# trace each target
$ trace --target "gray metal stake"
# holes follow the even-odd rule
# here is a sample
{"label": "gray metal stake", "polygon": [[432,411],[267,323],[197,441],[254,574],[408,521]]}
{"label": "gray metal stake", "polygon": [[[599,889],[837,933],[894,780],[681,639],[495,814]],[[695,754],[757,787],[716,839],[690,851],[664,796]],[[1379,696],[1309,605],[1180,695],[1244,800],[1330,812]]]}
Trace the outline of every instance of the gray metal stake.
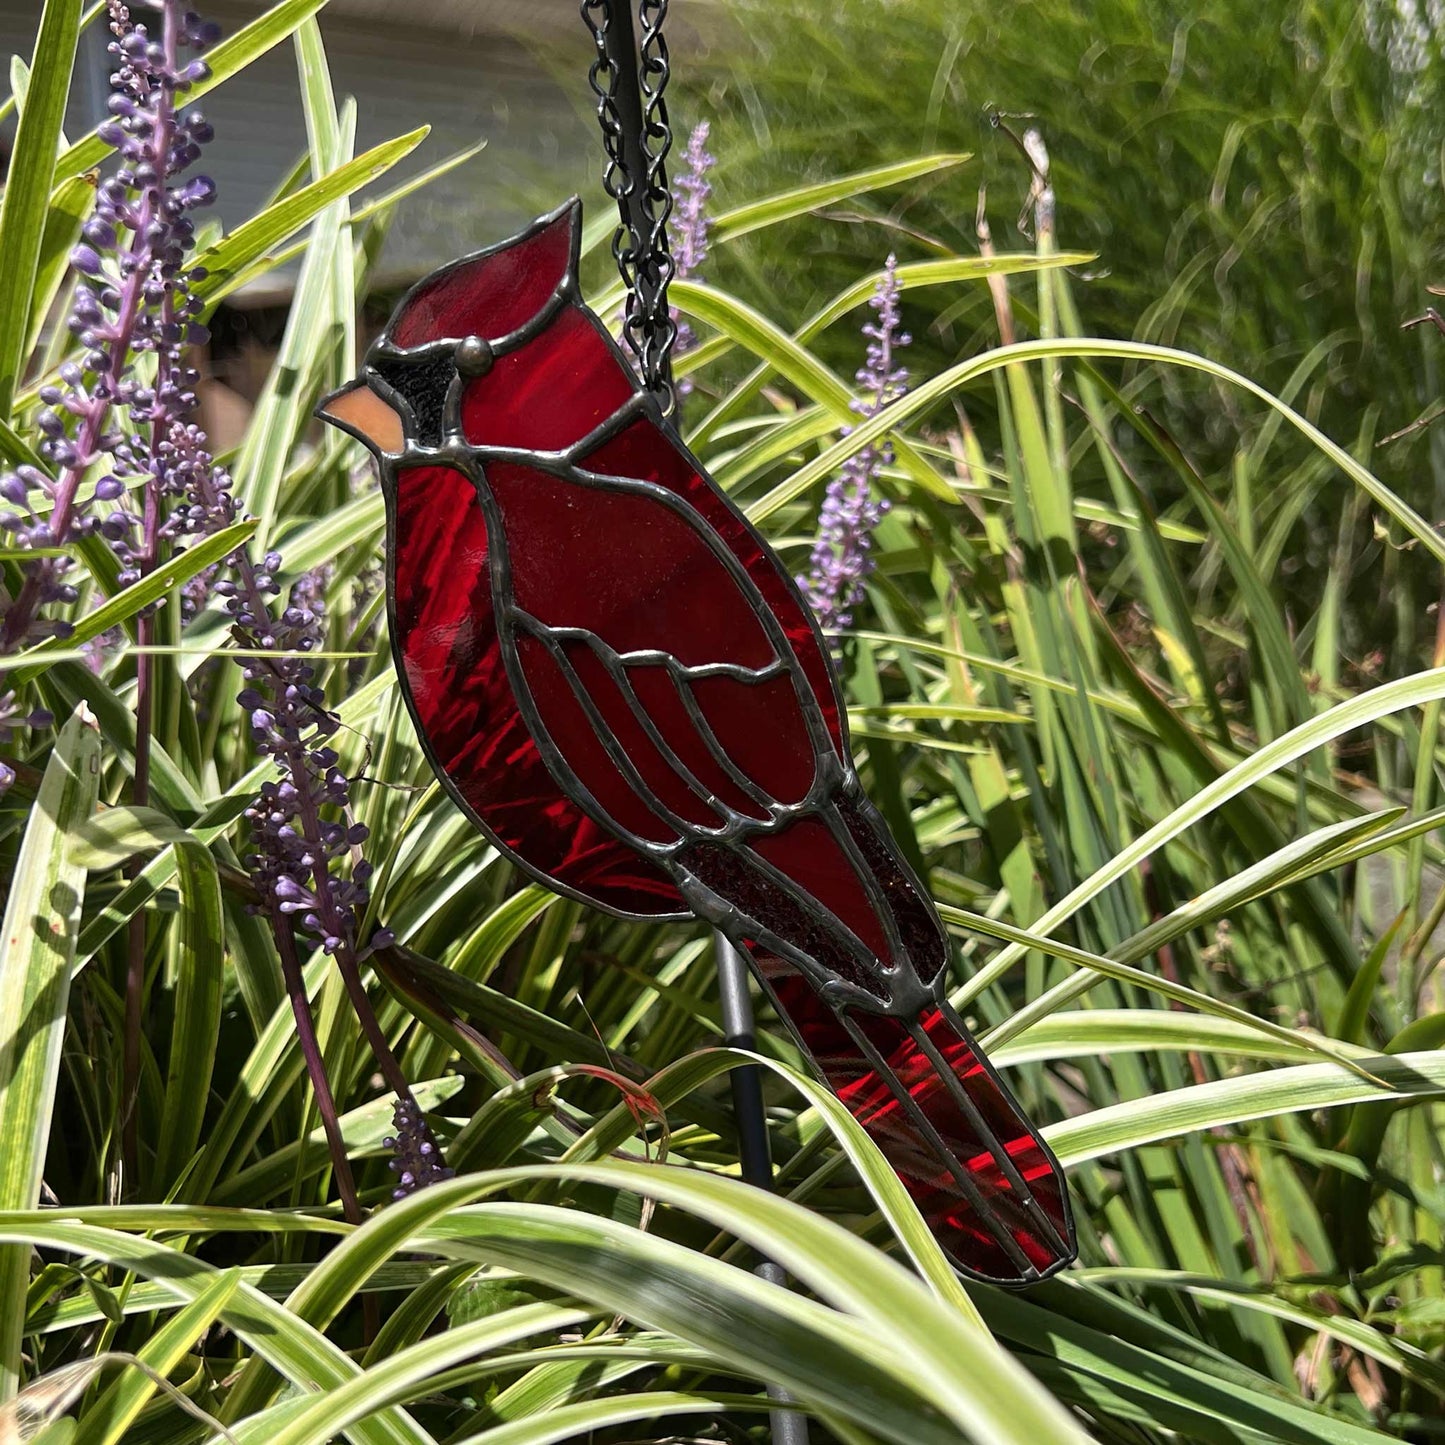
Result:
{"label": "gray metal stake", "polygon": [[[772,1191],[773,1173],[760,1070],[755,1064],[743,1064],[732,1069],[730,1076],[743,1179],[755,1186]],[[722,1021],[727,1045],[752,1051],[757,1047],[747,966],[738,951],[721,932],[714,932]],[[795,1411],[776,1410],[769,1412],[773,1445],[810,1445],[807,1415]],[[787,1282],[782,1267],[764,1258],[755,1267],[755,1273],[771,1283],[783,1285]],[[768,1397],[781,1403],[793,1398],[781,1387],[767,1386]]]}

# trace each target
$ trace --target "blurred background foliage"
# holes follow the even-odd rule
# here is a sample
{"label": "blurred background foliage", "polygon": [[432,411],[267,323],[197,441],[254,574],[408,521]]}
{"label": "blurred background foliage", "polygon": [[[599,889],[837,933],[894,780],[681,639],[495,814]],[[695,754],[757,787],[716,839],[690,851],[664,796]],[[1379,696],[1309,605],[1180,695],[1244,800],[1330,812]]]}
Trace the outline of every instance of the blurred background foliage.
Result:
{"label": "blurred background foliage", "polygon": [[[890,247],[907,259],[976,249],[976,196],[986,188],[996,244],[1010,247],[1032,228],[1029,167],[1016,139],[1036,127],[1051,161],[1060,246],[1097,253],[1079,293],[1089,333],[1179,346],[1245,371],[1328,428],[1430,519],[1445,517],[1445,433],[1438,429],[1379,445],[1440,402],[1442,346],[1434,328],[1400,329],[1428,305],[1427,286],[1445,284],[1445,25],[1433,0],[1224,0],[1205,6],[1169,0],[1006,0],[976,5],[937,0],[739,0],[721,21],[729,38],[678,75],[689,101],[681,116],[711,118],[723,199],[929,152],[972,152],[976,164],[923,190],[828,207],[802,247],[786,231],[762,232],[718,257],[717,280],[758,299],[770,313],[804,316]],[[1281,437],[1271,484],[1249,498],[1255,529],[1270,536],[1286,598],[1313,612],[1334,550],[1345,544],[1354,560],[1343,616],[1352,657],[1385,651],[1385,672],[1398,676],[1433,639],[1425,611],[1438,597],[1432,572],[1413,568],[1366,528],[1341,539],[1339,496],[1309,451]],[[1269,424],[1230,390],[1139,363],[1119,378],[1182,443],[1220,501],[1231,506],[1231,460]],[[943,306],[916,303],[907,310],[917,356],[937,367],[977,351],[992,324],[986,296],[975,294]]]}

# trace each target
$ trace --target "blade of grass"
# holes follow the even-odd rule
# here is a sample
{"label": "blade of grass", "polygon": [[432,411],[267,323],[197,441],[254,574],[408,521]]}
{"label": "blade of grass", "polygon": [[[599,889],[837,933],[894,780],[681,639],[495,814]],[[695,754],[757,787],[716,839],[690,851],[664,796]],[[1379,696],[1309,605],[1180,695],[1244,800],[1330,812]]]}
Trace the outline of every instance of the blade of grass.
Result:
{"label": "blade of grass", "polygon": [[52,181],[78,42],[82,7],[73,0],[46,0],[41,15],[30,68],[31,82],[16,132],[0,208],[0,321],[0,415],[9,416],[13,398],[24,367],[24,349],[30,326],[30,311],[48,214]]}
{"label": "blade of grass", "polygon": [[[32,1208],[38,1203],[50,1131],[86,872],[69,854],[71,839],[97,805],[101,738],[90,713],[82,705],[65,724],[49,761],[21,844],[5,910],[0,960],[0,1136],[6,1143],[0,1154],[0,1208]],[[22,1374],[21,1352],[31,1251],[28,1244],[13,1244],[0,1251],[0,1404],[14,1397]]]}

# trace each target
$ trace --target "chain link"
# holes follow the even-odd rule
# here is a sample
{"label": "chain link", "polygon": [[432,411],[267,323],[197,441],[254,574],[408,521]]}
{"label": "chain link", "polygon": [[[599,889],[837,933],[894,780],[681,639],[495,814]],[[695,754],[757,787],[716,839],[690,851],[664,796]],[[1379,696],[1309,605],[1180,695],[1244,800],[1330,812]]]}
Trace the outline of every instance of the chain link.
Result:
{"label": "chain link", "polygon": [[623,336],[637,358],[644,385],[658,397],[666,415],[676,407],[668,364],[678,331],[666,298],[674,270],[667,231],[673,202],[666,174],[666,160],[672,141],[664,95],[671,68],[663,31],[669,0],[641,0],[640,80],[642,117],[641,134],[635,138],[644,168],[641,175],[633,174],[618,96],[619,84],[631,84],[633,77],[620,75],[608,54],[607,42],[614,19],[613,3],[631,4],[631,0],[581,0],[580,13],[593,36],[596,53],[589,72],[607,159],[603,188],[618,205],[621,217],[611,248],[627,294]]}

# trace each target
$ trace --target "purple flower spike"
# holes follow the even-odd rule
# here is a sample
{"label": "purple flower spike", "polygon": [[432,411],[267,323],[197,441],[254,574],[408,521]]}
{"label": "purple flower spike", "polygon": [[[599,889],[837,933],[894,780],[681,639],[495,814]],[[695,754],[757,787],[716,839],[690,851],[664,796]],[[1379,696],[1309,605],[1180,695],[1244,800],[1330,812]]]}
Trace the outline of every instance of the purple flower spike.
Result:
{"label": "purple flower spike", "polygon": [[687,170],[674,182],[679,195],[672,216],[672,242],[677,276],[683,278],[697,274],[708,255],[710,222],[706,207],[713,191],[708,175],[717,159],[706,151],[710,130],[708,121],[701,121],[693,128],[684,155]]}
{"label": "purple flower spike", "polygon": [[[709,135],[709,122],[701,121],[693,128],[684,155],[686,169],[675,181],[676,197],[670,223],[675,279],[686,280],[698,274],[708,255],[710,222],[706,207],[713,191],[708,175],[717,159],[705,150]],[[689,323],[680,319],[674,307],[673,318],[678,325],[673,355],[681,355],[696,347],[696,338]],[[679,398],[688,395],[694,387],[690,378],[682,378],[675,387]]]}
{"label": "purple flower spike", "polygon": [[[84,348],[80,364],[71,359],[59,370],[64,386],[41,389],[46,408],[37,418],[41,454],[54,470],[54,479],[37,477],[53,503],[42,523],[7,477],[4,498],[28,512],[21,519],[21,545],[67,549],[97,527],[122,561],[121,581],[133,581],[155,561],[161,499],[181,493],[153,439],[166,437],[194,407],[197,376],[182,356],[202,307],[184,263],[195,238],[189,211],[212,200],[215,188],[204,177],[181,180],[211,129],[196,111],[182,117],[176,108],[194,82],[194,66],[180,52],[202,48],[209,32],[178,0],[152,0],[148,8],[159,12],[149,24],[135,20],[121,0],[109,0],[111,89],[103,138],[117,150],[118,169],[97,187],[95,209],[69,259],[79,278],[67,327]],[[25,581],[0,618],[0,652],[11,653],[47,629],[37,616],[44,603],[70,599],[60,580],[71,560],[62,555],[37,558],[24,568]],[[139,534],[123,502],[128,481],[156,493]],[[91,496],[79,496],[80,480],[102,459],[108,470]],[[154,381],[142,384],[138,361],[154,355]]]}
{"label": "purple flower spike", "polygon": [[[887,499],[873,496],[873,484],[882,468],[892,463],[892,447],[886,442],[865,447],[851,457],[827,489],[820,513],[818,538],[812,550],[809,572],[798,581],[826,631],[842,631],[852,623],[852,610],[864,600],[866,580],[876,566],[872,551],[872,533],[888,509]],[[906,391],[908,372],[895,362],[895,351],[909,344],[911,338],[900,330],[899,293],[896,257],[890,253],[870,306],[877,316],[861,329],[868,343],[865,364],[855,375],[861,393],[851,407],[863,417],[874,417]]]}
{"label": "purple flower spike", "polygon": [[[99,133],[117,151],[118,169],[97,187],[95,211],[68,259],[79,277],[66,327],[82,347],[81,360],[68,359],[58,368],[62,386],[42,386],[39,451],[54,475],[26,466],[0,478],[0,496],[14,508],[0,519],[12,545],[49,553],[21,563],[22,583],[12,596],[0,594],[0,654],[10,654],[43,637],[62,634],[72,624],[40,615],[48,604],[74,604],[79,591],[64,579],[72,564],[68,551],[91,533],[105,538],[121,561],[120,584],[136,582],[157,561],[163,501],[175,493],[155,446],[195,406],[196,373],[186,365],[182,352],[203,305],[192,293],[185,261],[195,236],[187,211],[212,199],[209,181],[176,181],[199,155],[198,137],[209,129],[195,114],[179,121],[176,106],[194,81],[194,63],[183,62],[180,51],[206,44],[198,23],[179,0],[149,0],[158,15],[150,26],[133,20],[123,0],[109,0],[112,66],[109,118]],[[80,495],[81,480],[99,462],[107,469],[90,495]],[[143,517],[126,509],[129,482],[143,501]],[[0,793],[13,773],[8,767],[0,778]],[[145,385],[137,378],[148,370],[155,378]],[[138,677],[138,694],[148,697],[145,681]],[[36,493],[51,505],[35,507]]]}
{"label": "purple flower spike", "polygon": [[401,1099],[394,1107],[393,1122],[395,1133],[381,1142],[395,1154],[388,1167],[399,1176],[392,1197],[398,1201],[420,1189],[453,1177],[455,1171],[444,1165],[441,1152],[417,1104],[412,1099]]}

